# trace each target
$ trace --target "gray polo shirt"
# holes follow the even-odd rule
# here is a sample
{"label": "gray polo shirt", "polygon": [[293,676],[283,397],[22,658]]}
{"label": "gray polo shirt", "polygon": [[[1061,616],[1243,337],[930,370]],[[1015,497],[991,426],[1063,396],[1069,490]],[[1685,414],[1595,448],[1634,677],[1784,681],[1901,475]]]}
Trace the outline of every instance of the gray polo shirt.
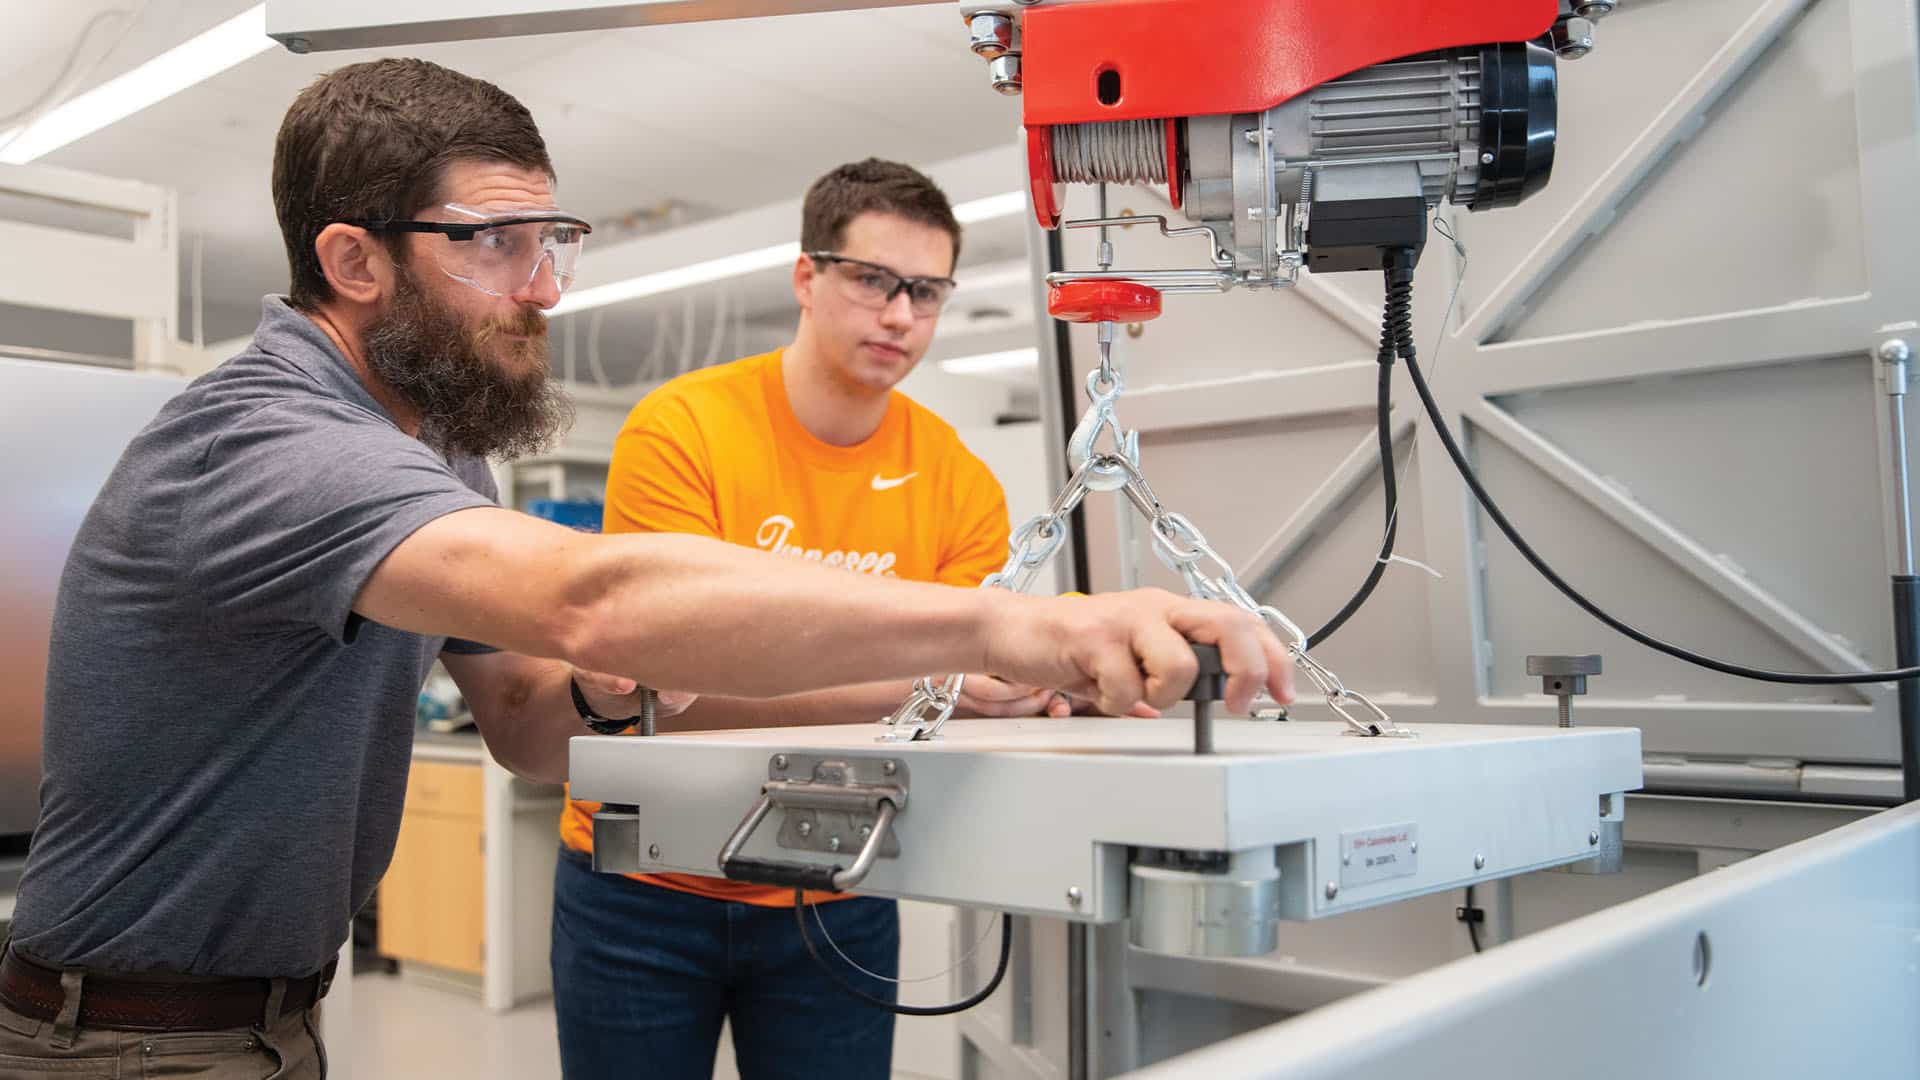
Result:
{"label": "gray polo shirt", "polygon": [[320,328],[277,297],[268,297],[251,348],[186,387],[128,447],[83,521],[59,584],[48,663],[40,816],[15,909],[14,944],[47,962],[98,970],[292,978],[318,970],[345,943],[351,919],[383,875],[395,846],[410,759],[416,698],[437,653],[485,648],[391,629],[354,615],[350,604],[377,564],[416,528],[452,511],[495,504],[497,492],[483,460],[443,457],[395,426]]}

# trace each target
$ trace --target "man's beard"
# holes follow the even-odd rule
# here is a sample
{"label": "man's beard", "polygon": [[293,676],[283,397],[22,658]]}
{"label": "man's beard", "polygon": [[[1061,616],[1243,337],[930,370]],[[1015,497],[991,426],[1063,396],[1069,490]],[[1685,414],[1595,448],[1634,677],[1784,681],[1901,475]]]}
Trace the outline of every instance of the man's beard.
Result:
{"label": "man's beard", "polygon": [[[437,303],[415,282],[411,270],[401,267],[390,306],[367,327],[362,339],[369,369],[420,415],[420,439],[444,453],[508,459],[541,451],[573,420],[574,411],[559,384],[549,379],[544,314],[526,308],[512,321],[492,321],[473,328],[455,311]],[[505,363],[491,358],[496,351],[508,354]]]}

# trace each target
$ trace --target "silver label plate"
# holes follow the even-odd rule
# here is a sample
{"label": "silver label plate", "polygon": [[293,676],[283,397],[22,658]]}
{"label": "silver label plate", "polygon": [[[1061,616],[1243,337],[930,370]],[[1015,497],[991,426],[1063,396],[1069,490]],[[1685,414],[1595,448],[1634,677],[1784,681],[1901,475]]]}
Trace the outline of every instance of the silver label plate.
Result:
{"label": "silver label plate", "polygon": [[1417,827],[1414,823],[1402,823],[1342,833],[1340,837],[1340,882],[1343,887],[1352,887],[1417,873],[1418,844]]}

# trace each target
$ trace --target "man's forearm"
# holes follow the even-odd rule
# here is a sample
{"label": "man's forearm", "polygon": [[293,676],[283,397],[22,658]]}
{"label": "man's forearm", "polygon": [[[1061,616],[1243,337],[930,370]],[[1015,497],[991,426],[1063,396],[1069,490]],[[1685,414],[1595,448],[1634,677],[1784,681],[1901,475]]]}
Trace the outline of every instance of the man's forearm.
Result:
{"label": "man's forearm", "polygon": [[582,666],[680,690],[768,697],[933,672],[979,670],[986,664],[986,622],[993,605],[1024,602],[1012,595],[881,579],[789,560],[703,538],[656,534],[602,537],[568,582],[569,659]]}
{"label": "man's forearm", "polygon": [[450,513],[418,529],[377,567],[355,600],[355,612],[393,628],[470,639],[523,655],[567,660],[578,667],[683,691],[767,697],[933,672],[989,669],[990,628],[1003,634],[1017,608],[1042,603],[995,590],[969,590],[883,579],[772,555],[703,537],[665,534],[590,536],[496,507]]}
{"label": "man's forearm", "polygon": [[589,733],[572,701],[570,689],[571,666],[561,661],[539,661],[491,696],[491,700],[470,702],[490,754],[505,768],[535,782],[560,783],[567,779],[570,737]]}

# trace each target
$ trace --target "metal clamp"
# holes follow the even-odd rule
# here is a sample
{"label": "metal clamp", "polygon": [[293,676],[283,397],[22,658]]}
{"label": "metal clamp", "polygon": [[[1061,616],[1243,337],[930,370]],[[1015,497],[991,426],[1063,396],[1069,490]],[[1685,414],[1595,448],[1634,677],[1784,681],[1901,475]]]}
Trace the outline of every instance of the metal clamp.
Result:
{"label": "metal clamp", "polygon": [[1266,282],[1259,274],[1235,270],[1233,253],[1222,240],[1218,227],[1213,225],[1170,227],[1165,215],[1135,215],[1062,221],[1062,229],[1126,227],[1153,222],[1163,237],[1206,236],[1209,245],[1211,266],[1207,268],[1179,269],[1113,270],[1103,262],[1101,270],[1088,272],[1062,271],[1050,273],[1045,280],[1050,287],[1085,282],[1115,281],[1146,285],[1166,294],[1221,293],[1240,285],[1266,284],[1275,287],[1294,284],[1292,276]]}
{"label": "metal clamp", "polygon": [[[948,676],[941,685],[935,686],[930,678],[923,677],[916,680],[908,697],[894,712],[881,721],[890,728],[877,739],[885,742],[930,741],[938,737],[939,731],[956,710],[964,680],[964,674],[955,673]],[[929,709],[936,711],[931,722],[924,718]]]}
{"label": "metal clamp", "polygon": [[[863,881],[886,848],[899,849],[891,828],[907,801],[905,765],[897,761],[863,761],[823,760],[813,766],[810,780],[771,779],[762,786],[760,797],[725,842],[716,862],[727,879],[794,888],[839,891],[854,889]],[[845,868],[799,861],[750,858],[739,855],[768,814],[775,808],[834,812],[873,818],[852,865]],[[775,755],[769,771],[777,777],[789,769],[789,755]],[[883,783],[866,782],[858,773],[876,768],[893,779]]]}
{"label": "metal clamp", "polygon": [[1067,454],[1070,466],[1078,475],[1085,469],[1083,483],[1086,488],[1097,491],[1114,491],[1125,487],[1129,481],[1128,471],[1104,460],[1108,457],[1096,451],[1102,432],[1108,433],[1115,450],[1114,455],[1132,466],[1132,475],[1139,475],[1139,432],[1122,429],[1113,406],[1123,392],[1124,386],[1117,372],[1103,379],[1104,371],[1097,369],[1089,373],[1086,386],[1092,403],[1069,438]]}
{"label": "metal clamp", "polygon": [[1212,262],[1219,267],[1233,267],[1233,257],[1229,249],[1222,243],[1216,226],[1203,224],[1190,226],[1171,227],[1165,215],[1129,215],[1114,217],[1104,216],[1088,219],[1072,219],[1061,223],[1061,229],[1108,228],[1112,227],[1129,228],[1136,225],[1152,222],[1157,226],[1161,235],[1166,238],[1178,238],[1192,236],[1206,236],[1209,242]]}
{"label": "metal clamp", "polygon": [[[1304,648],[1297,644],[1291,648],[1298,670],[1317,686],[1328,705],[1347,725],[1345,734],[1370,737],[1416,738],[1418,733],[1394,724],[1388,713],[1365,695],[1347,688],[1337,675],[1309,655]],[[1350,705],[1365,711],[1370,719],[1361,719],[1348,710]]]}

